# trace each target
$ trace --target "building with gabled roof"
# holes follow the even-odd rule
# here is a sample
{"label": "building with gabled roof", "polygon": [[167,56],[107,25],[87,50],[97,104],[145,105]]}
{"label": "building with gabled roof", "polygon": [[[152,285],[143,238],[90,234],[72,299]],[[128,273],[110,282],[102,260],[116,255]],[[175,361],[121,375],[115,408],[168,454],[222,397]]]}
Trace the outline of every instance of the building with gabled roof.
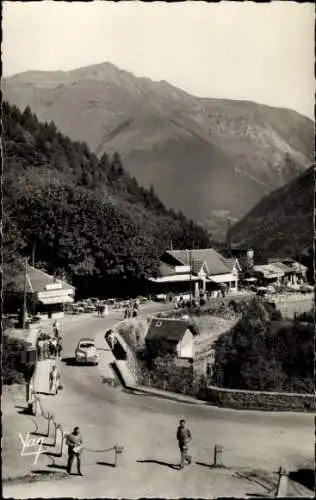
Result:
{"label": "building with gabled roof", "polygon": [[160,347],[164,353],[176,354],[177,358],[194,359],[194,338],[198,333],[188,321],[182,319],[168,318],[152,318],[145,340],[147,346],[151,343],[155,343],[155,345]]}
{"label": "building with gabled roof", "polygon": [[232,290],[237,291],[239,274],[241,270],[238,260],[234,258],[226,258],[212,248],[206,249],[178,250],[168,250],[161,256],[158,276],[149,278],[151,289],[156,295],[161,294],[174,293],[183,294],[197,297],[203,292],[221,290],[224,286],[228,290]]}
{"label": "building with gabled roof", "polygon": [[25,286],[26,286],[27,302],[35,304],[36,313],[37,312],[51,316],[61,315],[65,304],[69,304],[74,302],[75,288],[64,280],[48,274],[48,273],[31,265],[27,265],[26,271],[17,276],[15,280],[15,289],[11,294],[16,297],[13,303],[17,303],[19,296],[23,295]]}

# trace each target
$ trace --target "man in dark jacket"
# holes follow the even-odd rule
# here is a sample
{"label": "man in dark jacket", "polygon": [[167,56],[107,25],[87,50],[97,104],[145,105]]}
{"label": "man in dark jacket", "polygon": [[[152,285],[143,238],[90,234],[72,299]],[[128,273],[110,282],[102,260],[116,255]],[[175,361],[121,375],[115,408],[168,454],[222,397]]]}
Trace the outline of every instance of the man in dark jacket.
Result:
{"label": "man in dark jacket", "polygon": [[181,455],[180,465],[179,468],[183,470],[185,462],[189,464],[191,464],[192,459],[189,453],[189,444],[192,438],[191,433],[189,429],[186,425],[185,419],[181,419],[177,431],[177,439]]}
{"label": "man in dark jacket", "polygon": [[66,443],[68,447],[68,454],[67,471],[70,475],[73,461],[76,456],[77,464],[77,471],[78,475],[82,475],[80,468],[81,466],[81,462],[80,457],[82,449],[82,443],[83,443],[79,428],[80,427],[75,427],[72,433],[68,435]]}

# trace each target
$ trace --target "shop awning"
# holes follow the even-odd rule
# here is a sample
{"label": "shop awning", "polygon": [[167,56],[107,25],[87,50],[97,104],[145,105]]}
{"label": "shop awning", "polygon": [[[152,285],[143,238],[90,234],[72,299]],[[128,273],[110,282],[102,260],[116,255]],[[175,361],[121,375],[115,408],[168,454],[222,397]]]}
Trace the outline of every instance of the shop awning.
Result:
{"label": "shop awning", "polygon": [[68,296],[61,296],[57,297],[50,297],[40,298],[39,300],[42,304],[47,305],[59,304],[72,303],[74,302],[74,299],[72,297]]}

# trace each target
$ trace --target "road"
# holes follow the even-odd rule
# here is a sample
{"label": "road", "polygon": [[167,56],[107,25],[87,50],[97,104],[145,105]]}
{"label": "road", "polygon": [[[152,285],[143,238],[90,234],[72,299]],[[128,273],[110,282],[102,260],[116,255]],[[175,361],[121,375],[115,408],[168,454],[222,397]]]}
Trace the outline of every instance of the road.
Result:
{"label": "road", "polygon": [[[217,408],[209,405],[195,405],[166,400],[146,395],[137,395],[126,392],[121,388],[113,388],[103,382],[101,367],[75,366],[62,363],[61,372],[64,388],[57,397],[46,397],[45,407],[50,408],[59,416],[58,420],[70,431],[77,424],[81,429],[87,450],[83,453],[83,470],[89,483],[82,478],[75,481],[82,481],[77,494],[72,488],[70,495],[97,496],[158,496],[162,497],[177,496],[210,496],[210,479],[208,469],[196,464],[182,473],[171,468],[173,464],[177,464],[179,459],[175,436],[177,424],[180,418],[186,419],[193,436],[192,450],[195,461],[209,464],[212,459],[214,444],[221,444],[224,448],[224,464],[233,469],[246,469],[277,470],[281,464],[293,469],[312,466],[314,453],[314,415],[301,413],[241,411]],[[82,336],[96,337],[101,331],[105,331],[122,318],[121,312],[112,312],[106,317],[101,319],[93,316],[71,321],[64,325],[64,358],[73,357],[77,341]],[[116,445],[123,445],[122,468],[110,469],[106,465],[113,461],[113,451],[101,452]],[[41,487],[35,484],[23,487],[24,495],[28,487],[28,496],[46,496],[45,485]],[[216,495],[236,495],[238,491],[237,483],[229,488],[226,480],[226,489]],[[109,469],[115,485],[105,493],[104,488]],[[47,491],[47,496],[54,496],[52,484]],[[13,496],[13,491],[6,487],[6,496]],[[156,310],[147,308],[146,314]],[[66,495],[64,488],[59,496]],[[125,473],[119,477],[119,470]]]}

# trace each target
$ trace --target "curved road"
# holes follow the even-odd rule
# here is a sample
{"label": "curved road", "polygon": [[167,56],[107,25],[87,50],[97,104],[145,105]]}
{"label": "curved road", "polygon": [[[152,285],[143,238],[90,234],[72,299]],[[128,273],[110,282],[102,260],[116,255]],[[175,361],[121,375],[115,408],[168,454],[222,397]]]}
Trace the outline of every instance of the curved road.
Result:
{"label": "curved road", "polygon": [[[67,431],[79,424],[87,449],[83,455],[83,471],[87,477],[75,479],[80,482],[79,494],[72,486],[70,495],[128,497],[137,496],[201,496],[211,497],[209,468],[194,464],[180,473],[169,466],[179,461],[175,435],[179,418],[186,418],[193,435],[192,450],[195,461],[210,464],[215,443],[224,446],[224,464],[234,469],[248,469],[277,470],[281,464],[293,469],[312,466],[314,449],[314,415],[300,413],[240,411],[176,402],[145,395],[130,394],[120,388],[113,388],[103,382],[100,367],[73,366],[62,363],[61,372],[64,388],[56,397],[45,397],[45,408],[52,409]],[[122,313],[111,311],[108,317],[100,319],[95,316],[65,320],[64,329],[64,357],[73,357],[77,341],[82,336],[96,337],[122,318]],[[28,496],[54,496],[53,484],[49,486],[42,483],[41,490],[39,484],[23,486],[24,495],[27,487]],[[103,451],[116,444],[124,446],[124,452],[122,456],[123,466],[113,469],[106,465],[113,461],[113,451]],[[226,489],[215,492],[217,496],[238,494],[238,484],[230,485],[226,478]],[[109,476],[114,484],[105,491],[106,480]],[[155,312],[157,305],[151,308],[146,307],[146,313]],[[10,490],[7,486],[5,493],[9,496]],[[66,495],[64,488],[59,496]],[[17,497],[22,489],[15,491]]]}

